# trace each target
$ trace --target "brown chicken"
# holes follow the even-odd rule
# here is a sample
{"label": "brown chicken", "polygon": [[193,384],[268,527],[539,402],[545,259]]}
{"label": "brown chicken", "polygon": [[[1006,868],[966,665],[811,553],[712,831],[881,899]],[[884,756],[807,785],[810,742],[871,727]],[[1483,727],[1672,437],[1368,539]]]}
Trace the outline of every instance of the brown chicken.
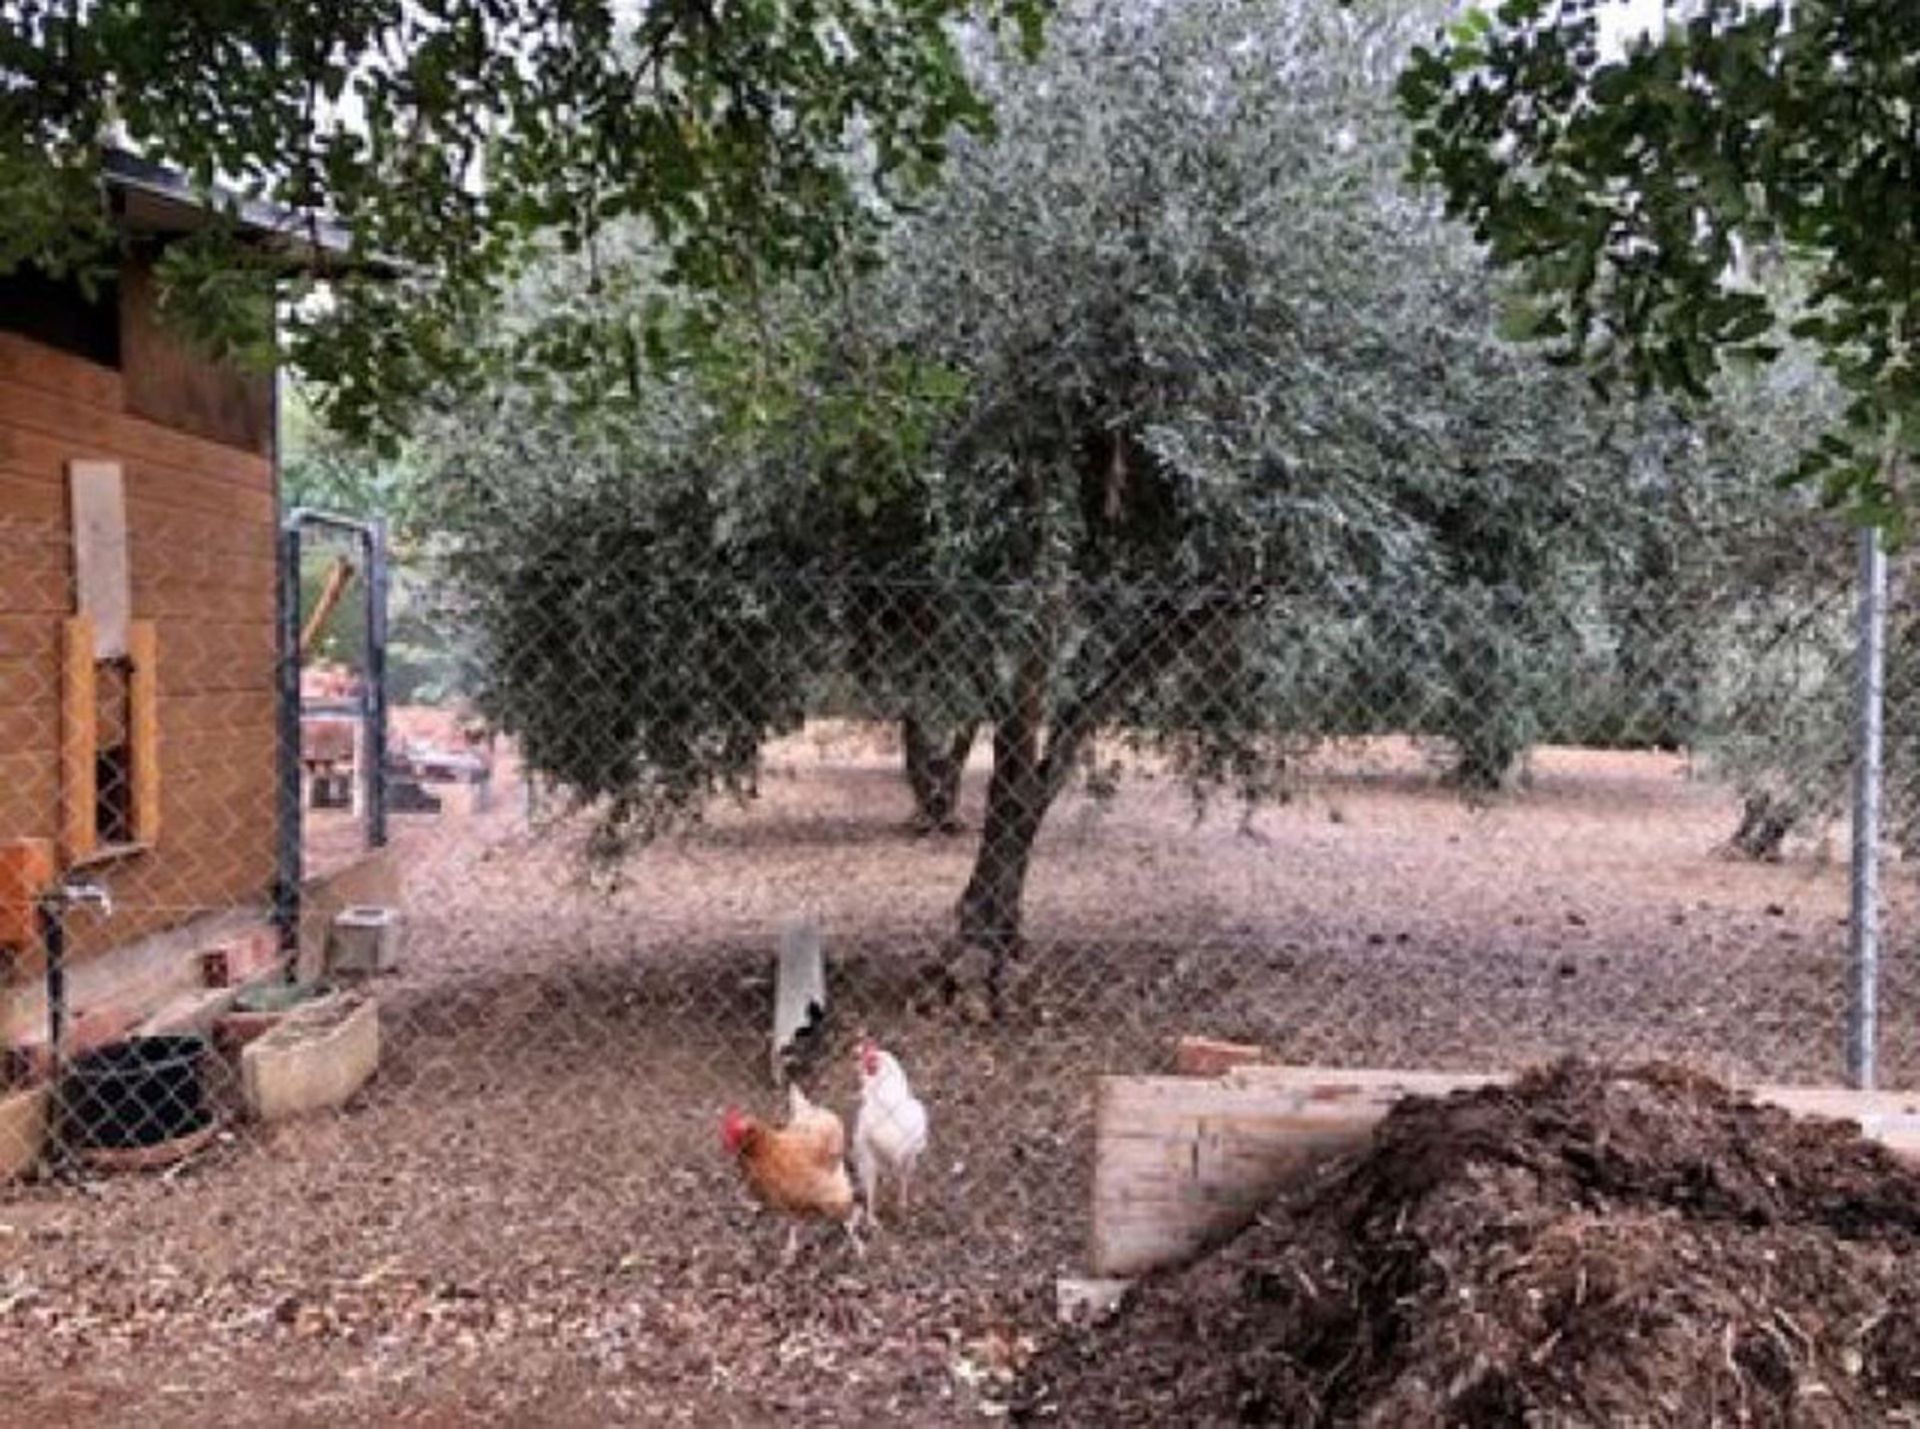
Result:
{"label": "brown chicken", "polygon": [[730,1106],[722,1117],[722,1139],[728,1151],[735,1156],[750,1191],[762,1204],[791,1219],[783,1263],[791,1263],[797,1249],[798,1223],[805,1219],[833,1220],[844,1226],[857,1254],[865,1252],[852,1224],[855,1204],[853,1187],[844,1162],[846,1129],[839,1115],[811,1103],[797,1086],[790,1086],[790,1113],[787,1125],[775,1128]]}

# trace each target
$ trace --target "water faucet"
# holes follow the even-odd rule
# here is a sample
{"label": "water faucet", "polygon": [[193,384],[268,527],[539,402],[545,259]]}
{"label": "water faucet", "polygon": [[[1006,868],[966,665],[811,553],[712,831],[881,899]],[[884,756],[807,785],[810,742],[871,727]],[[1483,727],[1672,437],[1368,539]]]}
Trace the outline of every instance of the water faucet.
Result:
{"label": "water faucet", "polygon": [[88,879],[66,878],[47,892],[46,898],[51,905],[63,909],[69,909],[78,906],[91,906],[97,909],[102,918],[111,918],[113,910],[111,893],[105,885]]}

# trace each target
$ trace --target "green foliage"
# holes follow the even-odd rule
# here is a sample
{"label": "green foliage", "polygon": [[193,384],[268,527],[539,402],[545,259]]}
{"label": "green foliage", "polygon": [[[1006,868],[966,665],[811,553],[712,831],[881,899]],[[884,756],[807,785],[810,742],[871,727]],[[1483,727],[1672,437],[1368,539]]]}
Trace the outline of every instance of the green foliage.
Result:
{"label": "green foliage", "polygon": [[1920,439],[1920,371],[1910,359],[1919,291],[1920,119],[1912,75],[1920,44],[1920,8],[1855,0],[1707,0],[1617,57],[1601,52],[1598,8],[1590,3],[1508,0],[1416,51],[1399,84],[1402,103],[1415,122],[1414,172],[1438,184],[1498,265],[1523,275],[1527,294],[1515,326],[1587,367],[1599,381],[1702,397],[1728,364],[1771,360],[1791,338],[1809,346],[1837,382],[1846,401],[1826,428],[1806,433],[1793,470],[1863,519],[1897,527],[1904,514],[1891,456],[1910,460]]}
{"label": "green foliage", "polygon": [[[1502,300],[1471,244],[1400,186],[1402,132],[1389,87],[1420,10],[1346,14],[1312,0],[1195,0],[1174,10],[1082,9],[1063,17],[1034,68],[975,58],[1001,124],[996,139],[957,143],[940,184],[883,238],[874,264],[764,288],[627,384],[560,407],[507,387],[451,416],[425,443],[460,608],[481,630],[486,704],[535,762],[641,835],[692,811],[714,790],[748,791],[758,743],[826,705],[948,728],[982,719],[1007,736],[1037,673],[1043,722],[1027,795],[1042,806],[1084,758],[1092,731],[1120,729],[1172,752],[1195,786],[1269,797],[1301,744],[1324,736],[1406,730],[1447,742],[1463,780],[1498,783],[1530,742],[1598,719],[1581,696],[1621,670],[1613,604],[1644,588],[1664,542],[1720,528],[1680,509],[1724,470],[1657,403],[1621,411],[1595,402],[1577,377],[1491,335]],[[606,320],[682,330],[648,247],[603,254],[600,283],[622,296]],[[558,257],[522,290],[536,312],[581,290],[581,260]],[[1667,721],[1690,734],[1700,711],[1684,700]]]}
{"label": "green foliage", "polygon": [[[441,704],[461,697],[472,683],[472,649],[442,601],[431,557],[435,536],[425,525],[424,470],[416,460],[388,458],[351,443],[322,426],[297,388],[282,402],[281,472],[283,505],[387,523],[389,546],[387,677],[391,702]],[[363,670],[365,653],[364,570],[357,570],[356,581],[320,635],[314,654]],[[313,611],[330,564],[339,553],[360,559],[344,545],[322,540],[303,545],[302,611]]]}
{"label": "green foliage", "polygon": [[[870,245],[886,207],[928,181],[956,131],[984,131],[989,119],[961,64],[957,26],[974,20],[1034,51],[1047,0],[804,0],[515,3],[511,0],[339,0],[322,6],[191,0],[7,0],[0,16],[0,273],[29,262],[54,271],[100,272],[114,257],[97,181],[102,144],[114,140],[182,171],[204,195],[217,183],[284,207],[295,239],[325,219],[349,225],[354,253],[320,273],[280,279],[282,330],[290,359],[322,383],[329,420],[359,435],[386,434],[418,394],[477,380],[493,359],[506,371],[544,366],[588,383],[627,370],[647,328],[637,315],[615,329],[595,314],[599,290],[512,335],[507,351],[483,348],[491,306],[530,257],[557,251],[594,263],[607,233],[637,228],[655,252],[661,281],[684,292],[721,296]],[[258,348],[275,265],[221,222],[167,256],[169,307],[205,343],[228,354]],[[399,276],[368,274],[362,258],[392,264]]]}

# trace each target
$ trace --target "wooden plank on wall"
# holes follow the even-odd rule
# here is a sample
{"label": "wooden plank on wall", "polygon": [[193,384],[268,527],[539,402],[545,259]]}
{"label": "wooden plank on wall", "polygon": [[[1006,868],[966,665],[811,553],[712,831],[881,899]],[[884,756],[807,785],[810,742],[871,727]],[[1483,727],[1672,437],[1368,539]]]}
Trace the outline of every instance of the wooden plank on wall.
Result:
{"label": "wooden plank on wall", "polygon": [[58,748],[42,751],[0,751],[0,834],[6,837],[31,836],[54,838],[59,834],[59,782],[61,759]]}
{"label": "wooden plank on wall", "polygon": [[[258,617],[251,620],[201,621],[190,624],[172,623],[162,631],[169,645],[162,673],[162,689],[171,695],[272,687],[277,669],[276,629],[272,622]],[[4,641],[4,624],[0,622],[0,641]]]}
{"label": "wooden plank on wall", "polygon": [[135,841],[151,848],[158,840],[161,821],[158,704],[158,640],[156,627],[152,621],[134,621],[129,629],[129,735],[132,781],[132,830]]}
{"label": "wooden plank on wall", "polygon": [[[9,677],[11,671],[22,666],[23,662],[0,660],[0,750],[10,754],[41,752],[53,754],[61,748],[61,718],[58,700],[54,692],[58,685],[53,662],[47,662],[45,683],[41,683],[37,673],[31,681],[21,680],[18,698],[10,687],[17,682]],[[0,840],[14,832],[0,827]]]}
{"label": "wooden plank on wall", "polygon": [[88,405],[116,412],[124,407],[124,391],[121,375],[112,369],[12,332],[0,332],[0,377],[56,395],[75,397]]}
{"label": "wooden plank on wall", "polygon": [[65,442],[70,456],[75,448],[116,457],[143,456],[157,463],[270,493],[272,465],[266,456],[198,437],[153,421],[106,410],[30,388],[0,376],[0,424]]}
{"label": "wooden plank on wall", "polygon": [[[1244,1227],[1272,1197],[1329,1158],[1362,1148],[1389,1107],[1406,1095],[1442,1096],[1504,1079],[1481,1075],[1264,1066],[1239,1068],[1216,1080],[1187,1077],[1102,1077],[1097,1091],[1090,1269],[1097,1276],[1129,1277],[1185,1262]],[[1903,1158],[1920,1161],[1920,1096],[1811,1088],[1747,1088],[1755,1099],[1801,1114],[1852,1120]]]}
{"label": "wooden plank on wall", "polygon": [[64,495],[58,483],[46,481],[0,466],[0,533],[21,528],[48,527],[64,532],[67,512]]}
{"label": "wooden plank on wall", "polygon": [[178,509],[226,519],[238,528],[274,525],[271,464],[257,459],[257,478],[240,481],[218,475],[203,466],[160,459],[152,449],[135,443],[114,445],[97,432],[71,434],[63,438],[56,432],[27,427],[0,414],[0,468],[29,481],[64,485],[65,462],[79,456],[122,461],[131,501],[153,500]]}
{"label": "wooden plank on wall", "polygon": [[[42,663],[50,670],[57,656],[59,645],[59,621],[41,616],[15,616],[0,614],[0,662],[15,661]],[[12,701],[32,697],[49,699],[55,683],[49,678],[38,690],[29,690],[0,683],[0,700]],[[0,669],[0,681],[8,678],[8,673]]]}
{"label": "wooden plank on wall", "polygon": [[93,621],[85,614],[67,618],[62,678],[62,713],[61,838],[63,859],[69,863],[91,856],[97,843],[96,686]]}
{"label": "wooden plank on wall", "polygon": [[158,311],[158,288],[150,260],[137,254],[121,266],[121,348],[126,410],[172,430],[189,432],[227,447],[266,455],[271,452],[274,439],[274,374],[212,359],[169,328]]}
{"label": "wooden plank on wall", "polygon": [[63,617],[74,612],[68,553],[68,540],[64,527],[35,527],[0,529],[6,538],[5,558],[0,560],[0,615],[33,615]]}
{"label": "wooden plank on wall", "polygon": [[122,468],[117,461],[77,460],[68,463],[68,480],[77,610],[90,618],[95,641],[95,659],[119,658],[128,654],[128,624],[131,613],[131,582]]}

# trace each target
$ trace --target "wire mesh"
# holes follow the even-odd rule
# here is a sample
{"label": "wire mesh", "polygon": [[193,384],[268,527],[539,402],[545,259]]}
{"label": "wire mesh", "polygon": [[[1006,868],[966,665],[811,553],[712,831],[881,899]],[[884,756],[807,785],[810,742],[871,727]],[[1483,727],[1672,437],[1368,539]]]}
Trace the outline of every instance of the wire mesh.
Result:
{"label": "wire mesh", "polygon": [[[1167,1070],[1182,1035],[1237,1040],[1295,1063],[1493,1071],[1559,1055],[1678,1059],[1751,1082],[1838,1082],[1845,1067],[1851,592],[1679,587],[1536,605],[1518,591],[1298,589],[1279,582],[969,581],[792,571],[689,573],[619,539],[525,549],[488,579],[418,552],[394,574],[386,843],[370,847],[353,806],[370,742],[330,729],[364,672],[349,598],[318,628],[305,665],[298,750],[278,734],[274,554],[238,537],[186,555],[133,527],[131,611],[154,625],[152,734],[134,739],[132,676],[69,636],[76,595],[64,525],[10,526],[14,609],[0,619],[0,840],[49,844],[53,864],[112,905],[6,895],[9,1107],[41,1098],[41,1116],[0,1118],[16,1197],[51,1194],[132,1160],[190,1168],[197,1195],[308,1206],[315,1263],[497,1262],[521,1313],[534,1314],[554,1267],[625,1264],[642,1223],[654,1272],[706,1285],[716,1242],[778,1256],[782,1207],[854,1222],[863,1246],[946,1246],[981,1294],[1078,1261],[1098,1075]],[[1889,858],[1913,840],[1917,609],[1897,589],[1889,638]],[[1909,887],[1890,876],[1881,1063],[1886,1085],[1920,1083]],[[748,1167],[791,1118],[786,1079],[842,1120],[817,1177],[783,1185]],[[282,926],[276,780],[291,757],[301,766],[299,926]],[[824,998],[775,1046],[782,951],[818,937]],[[322,1057],[320,1120],[280,1122],[273,1064]],[[256,1321],[256,1282],[232,1291],[237,1334],[275,1338],[306,1324],[299,1307]],[[603,1305],[607,1363],[644,1361],[643,1335]],[[393,1334],[395,1309],[370,1291],[327,1313]],[[46,925],[64,942],[60,1046],[51,1045]],[[301,617],[316,609],[335,556],[309,546]],[[830,1228],[803,1236],[802,1255],[850,1255]],[[879,1051],[903,1074],[861,1102]],[[74,662],[96,666],[93,705],[76,704]],[[81,775],[79,725],[92,729],[92,802]],[[374,1025],[378,1072],[348,1077]],[[311,1209],[329,1198],[355,1207],[350,1226]],[[129,1055],[130,1033],[174,1036]],[[887,1194],[867,1221],[868,1174]]]}

